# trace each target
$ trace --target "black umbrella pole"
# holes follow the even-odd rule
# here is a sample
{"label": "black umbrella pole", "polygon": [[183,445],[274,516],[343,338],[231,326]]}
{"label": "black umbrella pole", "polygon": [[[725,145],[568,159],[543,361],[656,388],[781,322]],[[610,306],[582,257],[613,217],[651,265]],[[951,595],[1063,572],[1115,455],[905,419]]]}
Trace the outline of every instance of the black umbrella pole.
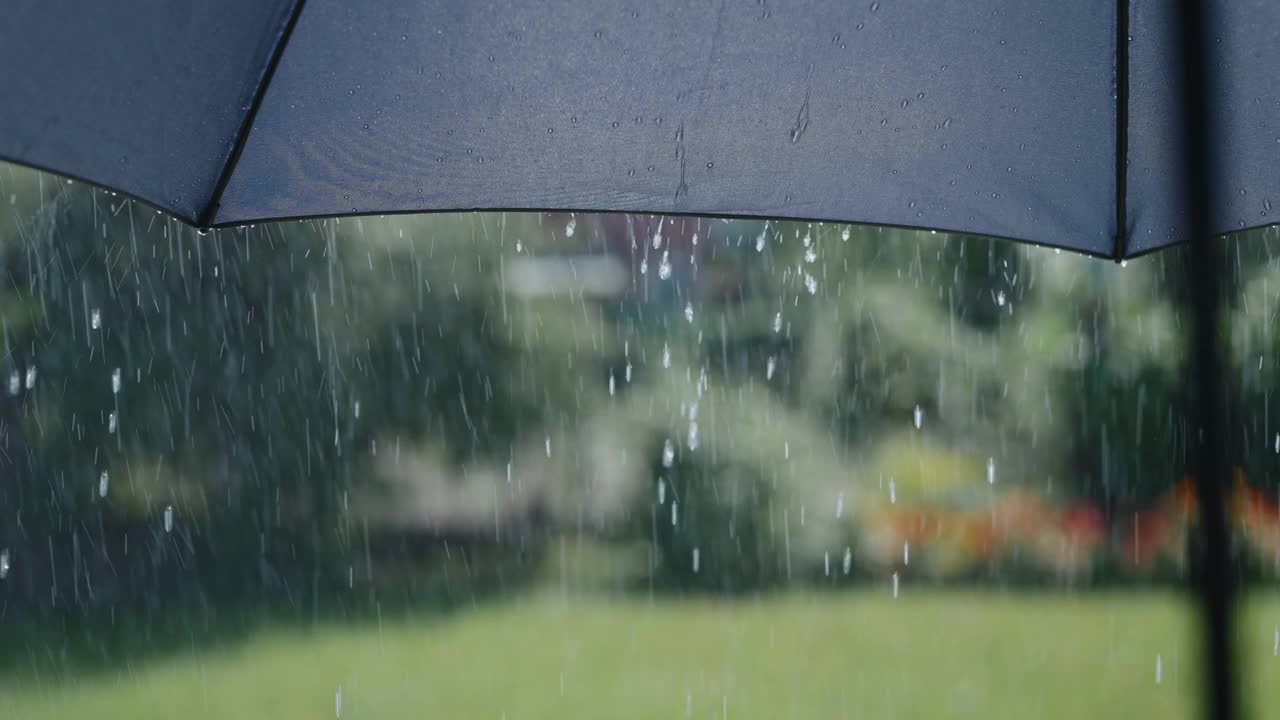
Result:
{"label": "black umbrella pole", "polygon": [[1213,236],[1210,213],[1222,183],[1210,153],[1211,128],[1207,114],[1211,96],[1207,51],[1212,31],[1204,0],[1181,0],[1181,25],[1183,97],[1181,107],[1186,153],[1183,193],[1192,233],[1187,267],[1193,325],[1190,387],[1195,388],[1195,428],[1190,445],[1199,501],[1199,523],[1192,560],[1194,586],[1201,609],[1206,682],[1204,699],[1208,717],[1225,720],[1238,717],[1233,624],[1235,586],[1231,574],[1226,502],[1229,473],[1227,458],[1224,376],[1219,334],[1222,300],[1220,248]]}

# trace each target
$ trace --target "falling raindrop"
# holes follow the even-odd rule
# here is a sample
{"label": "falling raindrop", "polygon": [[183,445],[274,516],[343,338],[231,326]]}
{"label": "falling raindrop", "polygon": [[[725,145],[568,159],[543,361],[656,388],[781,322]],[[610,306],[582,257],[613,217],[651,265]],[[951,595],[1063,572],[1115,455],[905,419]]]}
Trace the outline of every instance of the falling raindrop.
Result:
{"label": "falling raindrop", "polygon": [[756,237],[755,246],[757,252],[763,252],[766,245],[767,225],[766,228]]}
{"label": "falling raindrop", "polygon": [[840,492],[837,497],[836,509],[835,514],[836,519],[840,519],[842,517],[844,509],[844,493]]}
{"label": "falling raindrop", "polygon": [[567,223],[565,227],[565,233],[566,237],[573,237],[575,233],[576,229],[576,218],[571,218]]}
{"label": "falling raindrop", "polygon": [[692,451],[697,449],[699,445],[698,425],[696,421],[691,421],[689,425],[686,441],[688,448]]}
{"label": "falling raindrop", "polygon": [[95,308],[91,312],[90,322],[92,330],[98,330],[101,326],[101,313],[99,309]]}
{"label": "falling raindrop", "polygon": [[845,227],[841,233],[841,239],[846,242],[849,240],[851,232],[849,228]]}
{"label": "falling raindrop", "polygon": [[774,376],[776,365],[776,360],[774,356],[770,356],[767,360],[766,371],[766,379],[771,380]]}
{"label": "falling raindrop", "polygon": [[888,487],[891,504],[896,504],[896,487],[894,479],[890,479]]}
{"label": "falling raindrop", "polygon": [[4,549],[0,549],[0,580],[6,579],[9,573],[11,565],[10,558],[10,551],[6,548]]}
{"label": "falling raindrop", "polygon": [[675,448],[669,437],[664,442],[662,453],[662,464],[664,468],[671,468],[673,465],[675,457]]}
{"label": "falling raindrop", "polygon": [[892,596],[894,599],[898,598],[899,592],[899,577],[897,572],[892,573]]}
{"label": "falling raindrop", "polygon": [[671,355],[669,345],[664,343],[662,357],[662,364],[664,368],[670,368],[671,364]]}
{"label": "falling raindrop", "polygon": [[100,473],[98,487],[98,493],[100,498],[106,497],[109,487],[109,473],[105,470]]}
{"label": "falling raindrop", "polygon": [[616,380],[614,375],[610,373],[608,381],[608,386],[609,394],[611,397],[615,395],[616,391]]}
{"label": "falling raindrop", "polygon": [[678,521],[678,503],[674,500],[671,505],[671,523],[673,527],[677,525]]}
{"label": "falling raindrop", "polygon": [[25,376],[24,383],[25,389],[29,390],[33,389],[36,381],[37,373],[36,367],[32,366],[27,369]]}
{"label": "falling raindrop", "polygon": [[774,333],[780,333],[782,329],[783,321],[781,312],[777,312],[773,320],[772,328]]}
{"label": "falling raindrop", "polygon": [[815,295],[817,291],[817,280],[813,275],[806,273],[804,277],[804,280],[806,288],[811,295]]}
{"label": "falling raindrop", "polygon": [[116,432],[118,424],[117,416],[117,412],[111,411],[108,416],[108,430],[109,434],[113,434]]}
{"label": "falling raindrop", "polygon": [[687,303],[684,310],[684,315],[688,323],[693,323],[694,317],[694,311],[692,303]]}
{"label": "falling raindrop", "polygon": [[700,566],[700,550],[697,546],[692,549],[692,571],[695,575],[699,572]]}
{"label": "falling raindrop", "polygon": [[341,718],[343,710],[343,690],[341,686],[336,689],[335,696],[335,718]]}
{"label": "falling raindrop", "polygon": [[659,264],[658,273],[660,279],[666,280],[671,276],[672,268],[669,256],[669,252],[664,250]]}
{"label": "falling raindrop", "polygon": [[659,478],[657,488],[658,502],[659,506],[665,503],[666,483],[664,478]]}
{"label": "falling raindrop", "polygon": [[909,543],[904,542],[903,549],[903,562],[904,566],[909,565],[910,560],[910,556]]}
{"label": "falling raindrop", "polygon": [[913,424],[916,429],[921,429],[923,421],[923,408],[918,404],[913,407]]}
{"label": "falling raindrop", "polygon": [[111,375],[111,385],[113,394],[118,394],[121,389],[121,368],[114,368]]}
{"label": "falling raindrop", "polygon": [[847,575],[850,573],[852,565],[852,552],[850,547],[846,547],[842,562],[842,568],[843,574]]}
{"label": "falling raindrop", "polygon": [[163,518],[163,526],[166,533],[172,532],[173,526],[173,519],[174,511],[172,505],[167,505],[164,511]]}
{"label": "falling raindrop", "polygon": [[997,291],[996,300],[997,305],[1001,307],[1005,306],[1006,302],[1006,296],[1003,290]]}
{"label": "falling raindrop", "polygon": [[546,458],[550,458],[552,455],[551,444],[551,440],[549,436],[545,436],[544,446]]}
{"label": "falling raindrop", "polygon": [[[16,396],[20,389],[21,378],[17,370],[12,370],[8,379],[8,391],[10,396]],[[1277,451],[1280,452],[1280,434],[1277,437]]]}
{"label": "falling raindrop", "polygon": [[1163,663],[1161,654],[1157,654],[1155,661],[1155,684],[1162,684],[1163,674]]}
{"label": "falling raindrop", "polygon": [[817,256],[816,249],[812,247],[809,248],[804,251],[804,260],[808,263],[813,263],[817,261]]}
{"label": "falling raindrop", "polygon": [[986,471],[987,482],[990,484],[994,484],[995,480],[995,465],[994,458],[989,457],[987,460]]}

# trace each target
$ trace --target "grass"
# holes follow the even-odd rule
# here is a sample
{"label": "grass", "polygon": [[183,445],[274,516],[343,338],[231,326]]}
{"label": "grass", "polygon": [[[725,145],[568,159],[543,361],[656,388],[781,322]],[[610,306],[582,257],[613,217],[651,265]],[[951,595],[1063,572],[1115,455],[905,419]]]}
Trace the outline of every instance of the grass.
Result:
{"label": "grass", "polygon": [[[315,720],[337,716],[353,719],[446,718],[773,718],[1188,718],[1196,716],[1198,670],[1190,610],[1170,593],[1013,594],[975,591],[913,591],[907,586],[896,600],[886,592],[797,593],[747,600],[614,598],[545,592],[451,614],[345,626],[268,630],[219,649],[129,663],[101,672],[57,677],[20,670],[0,679],[0,717],[12,720],[150,718]],[[1240,628],[1251,661],[1249,687],[1270,696],[1254,698],[1259,707],[1273,707],[1279,693],[1267,686],[1280,664],[1273,656],[1273,627],[1280,616],[1280,602],[1254,602]]]}

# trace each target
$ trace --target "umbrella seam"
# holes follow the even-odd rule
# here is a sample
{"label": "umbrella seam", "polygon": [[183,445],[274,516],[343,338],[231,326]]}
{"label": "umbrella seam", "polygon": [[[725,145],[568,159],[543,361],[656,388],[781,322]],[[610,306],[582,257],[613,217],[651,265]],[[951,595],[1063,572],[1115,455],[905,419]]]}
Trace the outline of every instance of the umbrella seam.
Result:
{"label": "umbrella seam", "polygon": [[278,31],[275,44],[260,77],[249,107],[244,116],[234,138],[234,144],[220,173],[209,201],[196,223],[197,227],[206,230],[211,227],[221,204],[221,200],[227,185],[237,166],[251,130],[254,121],[264,99],[269,86],[305,4],[305,0],[295,0],[288,15]]}
{"label": "umbrella seam", "polygon": [[1116,75],[1115,142],[1116,146],[1115,159],[1115,222],[1116,226],[1113,259],[1118,262],[1125,258],[1127,247],[1127,196],[1129,73],[1129,47],[1130,0],[1117,0],[1116,29]]}

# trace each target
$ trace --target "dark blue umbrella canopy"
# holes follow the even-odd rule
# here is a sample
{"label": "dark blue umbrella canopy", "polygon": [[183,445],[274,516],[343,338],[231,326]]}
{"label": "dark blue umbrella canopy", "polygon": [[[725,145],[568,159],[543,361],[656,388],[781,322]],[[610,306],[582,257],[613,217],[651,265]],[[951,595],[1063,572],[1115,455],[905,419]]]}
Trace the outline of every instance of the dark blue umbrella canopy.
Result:
{"label": "dark blue umbrella canopy", "polygon": [[[471,209],[574,209],[798,218],[922,227],[1014,238],[1114,257],[1134,255],[1186,239],[1190,230],[1179,203],[1175,5],[1161,0],[1031,0],[1027,2],[910,0],[649,0],[450,0],[353,3],[330,0],[133,0],[87,4],[76,0],[9,0],[0,20],[0,157],[83,179],[139,197],[196,225],[215,226],[306,216]],[[1280,4],[1263,0],[1214,0],[1210,4],[1222,33],[1210,50],[1215,91],[1216,155],[1229,185],[1210,214],[1218,231],[1270,224],[1272,202],[1280,203]]]}

